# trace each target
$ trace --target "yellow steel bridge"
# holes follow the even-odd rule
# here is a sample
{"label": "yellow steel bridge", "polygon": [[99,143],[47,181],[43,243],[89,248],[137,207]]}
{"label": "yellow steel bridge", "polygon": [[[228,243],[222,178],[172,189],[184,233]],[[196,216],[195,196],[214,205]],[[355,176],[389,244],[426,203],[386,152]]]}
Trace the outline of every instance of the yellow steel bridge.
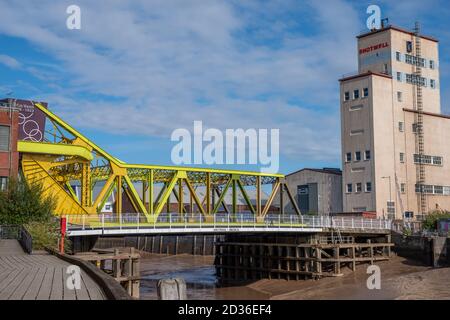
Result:
{"label": "yellow steel bridge", "polygon": [[[127,196],[135,212],[145,217],[147,223],[155,223],[161,213],[170,212],[170,195],[174,194],[178,201],[178,214],[201,214],[207,221],[222,208],[229,214],[237,214],[237,193],[241,193],[249,209],[258,221],[263,222],[276,198],[280,201],[279,211],[282,215],[284,209],[283,198],[289,199],[296,214],[300,215],[299,209],[281,174],[265,174],[258,172],[239,171],[172,166],[143,165],[129,164],[122,162],[105,151],[60,118],[37,102],[34,107],[45,114],[47,122],[44,142],[18,141],[18,149],[22,156],[21,167],[25,178],[29,184],[38,183],[43,185],[45,195],[55,196],[57,200],[56,215],[77,216],[92,221],[98,218],[105,203],[113,192],[116,198],[114,213],[121,214],[123,210],[123,198]],[[184,188],[188,189],[190,197],[195,204],[195,212],[186,212],[183,197]],[[263,206],[261,196],[264,183],[271,186],[270,194]],[[251,201],[248,195],[249,188],[256,188],[256,202]],[[75,181],[81,188],[81,196],[77,196],[72,186]],[[231,187],[232,204],[225,203],[225,196]],[[196,191],[200,185],[205,191],[205,195],[201,198]],[[142,194],[138,193],[134,186],[142,182]],[[94,196],[93,187],[98,184],[101,188],[99,193]],[[154,191],[157,184],[162,186],[157,195]],[[288,197],[282,196],[285,191]]]}

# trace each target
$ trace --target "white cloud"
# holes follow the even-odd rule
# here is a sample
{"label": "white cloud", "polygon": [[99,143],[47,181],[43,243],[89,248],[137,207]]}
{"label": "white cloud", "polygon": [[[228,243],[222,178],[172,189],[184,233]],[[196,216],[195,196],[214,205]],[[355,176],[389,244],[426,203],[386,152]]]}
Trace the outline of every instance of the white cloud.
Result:
{"label": "white cloud", "polygon": [[12,69],[19,69],[21,66],[20,62],[19,62],[14,58],[10,56],[2,54],[0,54],[0,64],[2,64]]}
{"label": "white cloud", "polygon": [[[77,1],[82,11],[82,30],[70,31],[65,28],[65,9],[69,2],[43,0],[38,3],[17,1],[0,1],[3,17],[0,21],[0,33],[25,39],[56,59],[60,66],[57,70],[34,64],[26,70],[42,79],[46,79],[55,91],[41,94],[39,98],[46,98],[68,121],[80,126],[121,133],[170,137],[170,131],[180,127],[191,127],[194,120],[202,120],[205,126],[221,128],[279,128],[281,135],[281,151],[289,157],[312,160],[340,160],[338,79],[342,74],[356,69],[355,36],[359,28],[357,15],[354,9],[344,1],[330,1],[325,4],[314,1],[303,3],[292,1],[261,2],[257,1],[234,2],[218,1],[109,1],[107,6],[103,2]],[[305,28],[304,21],[296,21],[292,13],[305,18],[312,28]],[[107,97],[119,98],[110,101]]]}

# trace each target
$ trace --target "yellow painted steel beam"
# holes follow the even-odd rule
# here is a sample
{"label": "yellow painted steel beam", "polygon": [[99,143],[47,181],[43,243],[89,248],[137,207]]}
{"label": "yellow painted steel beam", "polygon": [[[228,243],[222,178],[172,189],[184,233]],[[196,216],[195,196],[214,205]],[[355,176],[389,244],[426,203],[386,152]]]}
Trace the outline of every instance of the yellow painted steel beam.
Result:
{"label": "yellow painted steel beam", "polygon": [[127,185],[132,197],[132,202],[135,202],[136,207],[137,205],[136,209],[139,212],[146,214],[148,214],[147,209],[146,209],[144,204],[141,200],[138,193],[135,188],[130,179],[126,174],[124,177],[123,177]]}
{"label": "yellow painted steel beam", "polygon": [[45,143],[41,142],[18,141],[18,151],[22,153],[39,154],[47,154],[59,156],[65,155],[66,156],[76,156],[89,161],[93,160],[93,157],[90,151],[86,148],[81,146],[62,144]]}
{"label": "yellow painted steel beam", "polygon": [[112,174],[111,174],[95,200],[93,206],[96,212],[98,212],[103,208],[98,206],[103,203],[104,204],[109,196],[110,192],[108,191],[112,190],[113,185],[116,177],[116,175]]}
{"label": "yellow painted steel beam", "polygon": [[176,184],[179,177],[179,173],[178,172],[174,174],[171,180],[163,194],[160,201],[157,205],[156,209],[155,210],[155,214],[158,215],[161,213],[163,208],[165,204],[169,198],[172,191]]}
{"label": "yellow painted steel beam", "polygon": [[187,186],[190,192],[191,196],[194,200],[198,208],[203,215],[207,214],[206,213],[194,189],[190,183],[188,179],[184,179]]}
{"label": "yellow painted steel beam", "polygon": [[274,186],[271,194],[263,209],[262,214],[263,217],[266,216],[275,197],[280,187],[280,180],[277,180],[277,181]]}

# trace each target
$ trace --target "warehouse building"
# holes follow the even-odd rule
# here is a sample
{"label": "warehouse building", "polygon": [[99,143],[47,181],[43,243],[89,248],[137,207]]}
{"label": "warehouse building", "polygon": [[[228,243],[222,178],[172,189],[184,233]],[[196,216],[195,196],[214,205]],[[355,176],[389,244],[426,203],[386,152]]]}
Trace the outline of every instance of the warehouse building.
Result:
{"label": "warehouse building", "polygon": [[421,220],[425,215],[434,210],[450,210],[450,117],[441,114],[440,93],[438,40],[421,34],[418,25],[411,31],[389,26],[357,36],[358,58],[358,74],[340,79],[340,98],[343,183],[343,210],[347,212],[376,211],[379,217],[401,219],[405,218]]}
{"label": "warehouse building", "polygon": [[[302,214],[317,214],[321,215],[333,213],[338,213],[342,212],[342,173],[340,169],[330,168],[317,169],[305,168],[287,175],[285,178],[291,193],[296,199],[297,204]],[[288,201],[288,195],[283,194],[285,206],[285,212],[294,212],[294,209],[290,201]]]}

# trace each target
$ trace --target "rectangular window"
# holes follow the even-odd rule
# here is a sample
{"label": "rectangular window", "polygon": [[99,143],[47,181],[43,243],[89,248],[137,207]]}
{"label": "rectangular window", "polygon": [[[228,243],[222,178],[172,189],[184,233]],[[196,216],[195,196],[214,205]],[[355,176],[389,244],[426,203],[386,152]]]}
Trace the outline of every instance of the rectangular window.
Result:
{"label": "rectangular window", "polygon": [[370,160],[371,158],[371,154],[370,150],[366,150],[365,153],[365,160]]}
{"label": "rectangular window", "polygon": [[0,177],[0,191],[5,191],[7,189],[8,181],[8,177]]}
{"label": "rectangular window", "polygon": [[399,130],[400,132],[404,132],[404,123],[403,122],[399,122],[398,125]]}
{"label": "rectangular window", "polygon": [[431,79],[430,80],[430,87],[434,89],[436,88],[436,84],[435,80]]}
{"label": "rectangular window", "polygon": [[397,61],[401,61],[401,53],[400,52],[396,52],[396,59]]}
{"label": "rectangular window", "polygon": [[368,182],[366,183],[365,192],[370,192],[372,191],[372,187],[371,182]]}
{"label": "rectangular window", "polygon": [[402,73],[400,72],[398,72],[396,73],[397,77],[397,81],[402,81]]}
{"label": "rectangular window", "polygon": [[416,58],[418,57],[414,56],[406,54],[405,57],[405,62],[409,64],[416,65],[422,67],[426,67],[425,63],[425,59],[421,58]]}
{"label": "rectangular window", "polygon": [[418,164],[423,163],[421,164],[434,165],[438,165],[438,166],[442,165],[443,161],[443,158],[440,156],[436,156],[424,155],[420,156],[419,154],[414,154],[414,163]]}
{"label": "rectangular window", "polygon": [[395,202],[391,201],[387,201],[387,213],[391,214],[395,214]]}
{"label": "rectangular window", "polygon": [[438,194],[442,195],[443,193],[443,186],[433,186],[433,192],[434,194]]}
{"label": "rectangular window", "polygon": [[362,152],[359,151],[355,152],[355,161],[361,161],[361,153]]}
{"label": "rectangular window", "polygon": [[399,91],[397,93],[397,98],[398,102],[402,102],[402,93],[403,92]]}
{"label": "rectangular window", "polygon": [[404,153],[400,153],[400,162],[403,163],[404,163]]}
{"label": "rectangular window", "polygon": [[429,63],[430,70],[431,69],[435,69],[435,65],[434,60],[430,60]]}
{"label": "rectangular window", "polygon": [[349,101],[350,99],[350,91],[349,93],[348,91],[344,93],[344,101]]}
{"label": "rectangular window", "polygon": [[363,91],[363,97],[368,97],[369,95],[369,89],[368,88],[364,88]]}
{"label": "rectangular window", "polygon": [[349,152],[350,153],[346,153],[346,162],[351,162],[352,158],[352,154]]}
{"label": "rectangular window", "polygon": [[401,183],[400,188],[402,194],[404,194],[406,189],[406,184],[405,183]]}
{"label": "rectangular window", "polygon": [[0,151],[9,151],[10,145],[10,127],[8,126],[0,126]]}
{"label": "rectangular window", "polygon": [[426,78],[422,77],[417,76],[419,75],[411,74],[406,74],[406,82],[409,84],[417,85],[421,86],[425,86],[427,85],[427,81]]}
{"label": "rectangular window", "polygon": [[357,90],[354,90],[353,97],[353,99],[359,99],[360,95],[359,89],[355,89]]}
{"label": "rectangular window", "polygon": [[413,133],[417,133],[417,127],[418,127],[416,123],[413,123],[412,126],[412,131]]}
{"label": "rectangular window", "polygon": [[352,193],[352,184],[347,184],[346,191],[348,193]]}
{"label": "rectangular window", "polygon": [[411,53],[413,49],[412,48],[412,41],[406,41],[406,51],[409,53]]}
{"label": "rectangular window", "polygon": [[362,192],[362,183],[356,183],[356,193],[358,193]]}

